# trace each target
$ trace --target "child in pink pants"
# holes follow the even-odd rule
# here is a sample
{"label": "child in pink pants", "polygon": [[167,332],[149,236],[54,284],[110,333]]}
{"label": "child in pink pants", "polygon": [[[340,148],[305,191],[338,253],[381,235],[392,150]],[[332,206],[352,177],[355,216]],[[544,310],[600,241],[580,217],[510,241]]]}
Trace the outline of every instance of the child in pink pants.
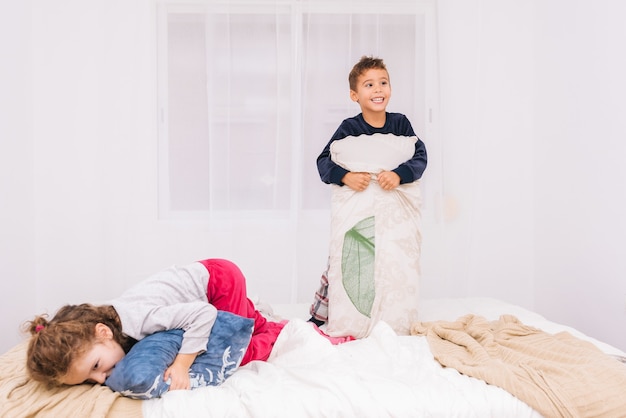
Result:
{"label": "child in pink pants", "polygon": [[[81,304],[63,306],[50,321],[46,315],[39,315],[29,325],[31,339],[29,343],[27,367],[32,378],[53,385],[65,384],[70,385],[91,382],[103,383],[116,365],[126,354],[134,342],[156,332],[171,329],[184,329],[180,350],[173,362],[164,372],[164,380],[171,379],[170,390],[189,389],[190,385],[188,371],[196,356],[206,347],[212,325],[216,319],[218,310],[227,311],[254,320],[254,329],[248,348],[242,360],[242,365],[254,360],[267,360],[278,337],[286,322],[267,321],[247,297],[245,277],[234,263],[221,259],[208,259],[182,266],[173,266],[149,277],[127,290],[119,297],[104,305]],[[318,332],[335,344],[349,341],[353,338],[331,338],[313,325]]]}

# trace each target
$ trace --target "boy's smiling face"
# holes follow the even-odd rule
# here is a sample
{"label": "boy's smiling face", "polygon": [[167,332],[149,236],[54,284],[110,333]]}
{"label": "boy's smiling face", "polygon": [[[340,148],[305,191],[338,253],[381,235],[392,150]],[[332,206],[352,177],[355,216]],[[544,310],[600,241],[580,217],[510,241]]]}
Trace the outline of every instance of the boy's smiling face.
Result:
{"label": "boy's smiling face", "polygon": [[358,77],[356,87],[356,91],[350,90],[350,96],[353,101],[358,102],[363,113],[376,113],[385,112],[389,100],[391,96],[391,89],[388,72],[385,69],[373,68],[367,70]]}

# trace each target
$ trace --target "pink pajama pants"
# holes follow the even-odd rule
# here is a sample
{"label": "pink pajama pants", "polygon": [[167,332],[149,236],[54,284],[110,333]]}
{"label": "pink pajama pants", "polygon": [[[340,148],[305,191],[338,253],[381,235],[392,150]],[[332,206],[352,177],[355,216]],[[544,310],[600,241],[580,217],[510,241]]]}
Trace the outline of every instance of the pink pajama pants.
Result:
{"label": "pink pajama pants", "polygon": [[246,282],[242,272],[235,264],[230,261],[222,259],[208,259],[199,261],[208,269],[209,279],[207,291],[208,302],[219,310],[226,311],[245,317],[254,319],[254,330],[250,343],[241,363],[243,365],[254,360],[267,360],[275,342],[285,323],[280,323],[268,321],[255,308],[253,303],[247,298]]}

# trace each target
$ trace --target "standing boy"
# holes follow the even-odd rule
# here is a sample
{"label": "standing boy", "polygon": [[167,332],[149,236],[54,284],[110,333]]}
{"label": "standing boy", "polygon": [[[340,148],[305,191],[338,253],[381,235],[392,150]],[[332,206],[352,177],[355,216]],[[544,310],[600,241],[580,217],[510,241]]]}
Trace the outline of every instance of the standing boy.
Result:
{"label": "standing boy", "polygon": [[[414,260],[409,267],[419,277],[419,249],[421,244],[418,182],[427,166],[427,156],[424,143],[416,136],[408,119],[403,114],[386,112],[386,108],[391,97],[391,86],[388,72],[382,59],[364,56],[353,68],[349,75],[350,98],[359,104],[362,113],[343,121],[317,159],[318,170],[322,181],[333,186],[333,221],[331,225],[331,249],[328,269],[322,276],[321,284],[310,310],[312,322],[320,325],[328,321],[329,286],[347,294],[338,298],[349,299],[366,321],[390,320],[377,312],[398,297],[396,289],[384,296],[375,283],[381,275],[397,274],[404,278],[404,286],[413,297],[407,306],[413,306],[417,297],[416,280],[406,278],[404,273],[391,272],[391,264],[374,261],[395,248],[389,242],[400,239],[398,235],[385,232],[385,225],[394,220],[411,224],[408,240],[414,240],[407,255]],[[372,326],[353,316],[353,318],[343,318],[335,333],[358,336],[367,335]],[[338,217],[346,218],[346,206],[372,207],[370,216],[359,218],[358,226],[351,223],[349,229],[339,227]],[[350,315],[334,309],[331,296],[329,333],[333,333],[334,312],[338,312],[337,320]],[[354,194],[364,194],[376,182],[377,194],[362,196],[358,202],[353,199]],[[406,194],[398,188],[402,185],[414,185]],[[398,191],[399,198],[389,200],[392,191]],[[333,277],[341,280],[343,287],[333,281]],[[349,255],[347,247],[358,248]],[[404,324],[397,327],[404,334]],[[398,254],[396,258],[401,259],[405,256]],[[352,199],[348,206],[345,199]],[[400,208],[393,208],[398,201]],[[405,320],[394,318],[396,322]],[[378,247],[374,243],[375,235]],[[383,231],[375,234],[375,230]]]}

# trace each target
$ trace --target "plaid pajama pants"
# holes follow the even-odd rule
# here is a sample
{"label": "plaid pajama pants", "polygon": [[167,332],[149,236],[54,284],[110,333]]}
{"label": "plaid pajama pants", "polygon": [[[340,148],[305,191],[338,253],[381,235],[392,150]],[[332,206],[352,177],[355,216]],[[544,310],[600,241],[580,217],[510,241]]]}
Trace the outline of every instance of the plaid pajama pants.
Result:
{"label": "plaid pajama pants", "polygon": [[310,308],[310,313],[312,317],[320,321],[327,322],[328,318],[328,265],[326,269],[322,274],[320,281],[320,287],[316,292],[314,297],[314,301]]}

